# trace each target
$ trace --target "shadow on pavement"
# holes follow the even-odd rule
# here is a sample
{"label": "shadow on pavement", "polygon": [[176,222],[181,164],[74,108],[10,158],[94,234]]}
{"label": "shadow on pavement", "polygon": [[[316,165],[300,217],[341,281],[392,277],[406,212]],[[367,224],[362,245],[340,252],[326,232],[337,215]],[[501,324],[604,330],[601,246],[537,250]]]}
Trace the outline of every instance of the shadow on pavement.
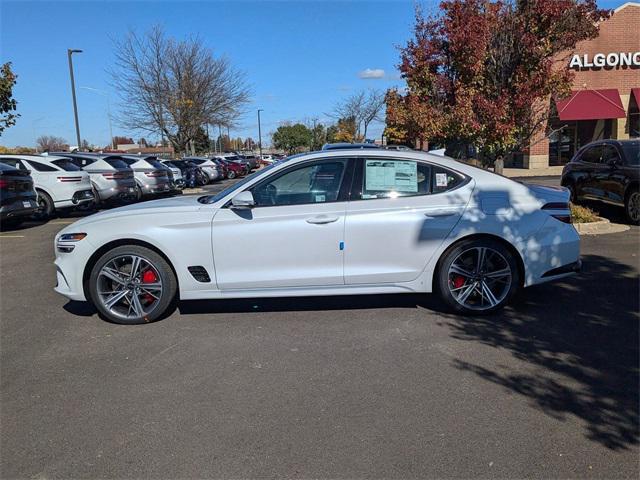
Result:
{"label": "shadow on pavement", "polygon": [[471,341],[510,351],[517,359],[531,364],[533,371],[500,367],[493,370],[476,364],[455,360],[457,368],[475,373],[484,379],[528,398],[533,405],[559,420],[572,416],[584,421],[587,437],[611,449],[626,449],[638,443],[639,437],[639,324],[639,294],[640,282],[637,272],[628,266],[600,256],[583,256],[584,271],[581,275],[559,282],[529,288],[498,318],[469,318],[448,316],[444,323],[451,329],[453,338]]}

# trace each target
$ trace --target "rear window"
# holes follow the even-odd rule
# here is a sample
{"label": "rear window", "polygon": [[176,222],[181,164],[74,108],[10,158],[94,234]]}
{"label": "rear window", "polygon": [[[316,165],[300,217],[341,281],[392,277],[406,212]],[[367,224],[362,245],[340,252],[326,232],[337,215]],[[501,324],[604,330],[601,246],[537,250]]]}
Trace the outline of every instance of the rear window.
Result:
{"label": "rear window", "polygon": [[237,156],[229,156],[224,158],[227,160],[230,161],[238,160],[240,158]]}
{"label": "rear window", "polygon": [[33,168],[35,170],[41,172],[52,172],[59,171],[55,167],[35,161],[29,160],[27,162],[29,166]]}
{"label": "rear window", "polygon": [[60,160],[56,160],[52,161],[53,164],[66,171],[79,171],[82,169],[72,161],[68,159],[62,159]]}
{"label": "rear window", "polygon": [[155,168],[162,169],[166,168],[165,167],[162,163],[155,159],[149,159],[146,161],[154,167]]}
{"label": "rear window", "polygon": [[626,161],[628,165],[636,166],[640,166],[640,143],[632,144],[627,144],[623,143],[623,149],[625,153]]}
{"label": "rear window", "polygon": [[189,161],[197,165],[199,165],[205,162],[205,160],[199,159],[189,159]]}
{"label": "rear window", "polygon": [[112,158],[107,158],[103,160],[114,168],[119,169],[129,168],[129,166],[126,162],[119,158],[116,159]]}
{"label": "rear window", "polygon": [[131,165],[137,162],[139,160],[128,158],[123,158],[122,161],[124,161],[127,165]]}

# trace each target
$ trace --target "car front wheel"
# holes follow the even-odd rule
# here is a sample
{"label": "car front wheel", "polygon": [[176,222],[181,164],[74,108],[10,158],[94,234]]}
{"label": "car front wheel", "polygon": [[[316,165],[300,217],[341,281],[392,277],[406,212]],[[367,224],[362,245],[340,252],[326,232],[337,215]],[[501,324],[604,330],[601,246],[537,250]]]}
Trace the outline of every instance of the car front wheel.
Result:
{"label": "car front wheel", "polygon": [[442,300],[455,312],[466,314],[487,314],[503,308],[517,291],[520,283],[520,276],[516,259],[509,249],[499,242],[491,239],[481,239],[460,242],[445,255],[438,272],[437,285]]}
{"label": "car front wheel", "polygon": [[640,224],[640,190],[633,190],[627,195],[625,203],[625,210],[626,216],[628,221],[634,224]]}
{"label": "car front wheel", "polygon": [[90,296],[93,303],[103,318],[115,323],[124,324],[137,324],[151,322],[160,318],[167,312],[176,295],[177,283],[174,273],[167,261],[153,250],[136,245],[117,247],[106,253],[98,260],[92,269],[89,282]]}

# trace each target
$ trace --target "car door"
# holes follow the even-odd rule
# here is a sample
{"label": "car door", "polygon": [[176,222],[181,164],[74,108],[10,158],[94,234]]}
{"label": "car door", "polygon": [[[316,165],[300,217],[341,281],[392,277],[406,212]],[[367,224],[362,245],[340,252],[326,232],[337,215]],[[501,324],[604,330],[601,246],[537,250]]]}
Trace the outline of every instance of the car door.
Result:
{"label": "car door", "polygon": [[625,165],[621,154],[616,146],[611,144],[604,144],[602,158],[603,165],[607,166],[607,172],[602,174],[601,184],[606,201],[623,206],[626,183],[626,178]]}
{"label": "car door", "polygon": [[581,157],[585,174],[578,186],[578,194],[581,198],[593,200],[601,200],[605,198],[603,183],[608,176],[609,170],[608,165],[604,164],[602,156],[603,148],[603,144],[595,144],[585,149]]}
{"label": "car door", "polygon": [[213,250],[218,289],[254,289],[258,288],[323,286],[343,284],[343,252],[342,247],[349,180],[352,162],[345,158],[333,158],[308,161],[274,173],[248,190],[254,195],[255,206],[249,210],[238,210],[228,205],[220,209],[214,217],[212,226]]}
{"label": "car door", "polygon": [[369,284],[406,282],[416,279],[458,221],[469,201],[473,188],[472,180],[456,172],[436,165],[410,159],[364,158],[358,160],[345,226],[345,260],[344,275],[346,284]]}

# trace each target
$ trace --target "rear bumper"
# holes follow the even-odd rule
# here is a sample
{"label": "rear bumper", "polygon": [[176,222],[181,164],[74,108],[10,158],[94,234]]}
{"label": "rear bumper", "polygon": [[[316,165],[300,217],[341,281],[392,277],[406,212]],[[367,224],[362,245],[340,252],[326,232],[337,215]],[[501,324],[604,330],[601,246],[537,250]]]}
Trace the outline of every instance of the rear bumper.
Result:
{"label": "rear bumper", "polygon": [[24,199],[17,199],[12,202],[0,207],[0,219],[3,220],[28,216],[34,213],[38,207],[36,199],[31,197]]}
{"label": "rear bumper", "polygon": [[168,183],[150,184],[145,185],[141,186],[143,194],[158,194],[167,193],[171,191],[171,185],[167,182]]}
{"label": "rear bumper", "polygon": [[582,261],[580,258],[578,261],[567,264],[557,268],[552,269],[546,272],[542,276],[542,278],[555,277],[561,275],[576,273],[581,272],[582,268]]}
{"label": "rear bumper", "polygon": [[76,191],[73,195],[71,199],[68,199],[57,201],[55,203],[56,208],[68,208],[87,203],[95,200],[93,192],[90,188],[86,190],[82,190]]}

